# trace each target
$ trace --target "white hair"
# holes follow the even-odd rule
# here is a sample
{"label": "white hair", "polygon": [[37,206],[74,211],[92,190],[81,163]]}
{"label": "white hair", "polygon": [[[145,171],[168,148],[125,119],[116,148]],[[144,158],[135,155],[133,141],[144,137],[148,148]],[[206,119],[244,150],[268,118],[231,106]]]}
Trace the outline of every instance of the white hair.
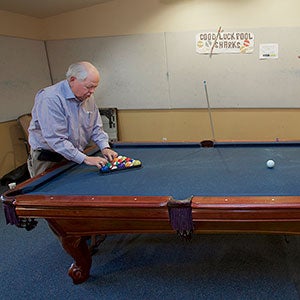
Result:
{"label": "white hair", "polygon": [[66,78],[69,82],[71,77],[76,77],[78,80],[83,81],[87,78],[88,74],[87,64],[90,64],[86,62],[77,62],[79,63],[74,63],[70,65],[66,73]]}

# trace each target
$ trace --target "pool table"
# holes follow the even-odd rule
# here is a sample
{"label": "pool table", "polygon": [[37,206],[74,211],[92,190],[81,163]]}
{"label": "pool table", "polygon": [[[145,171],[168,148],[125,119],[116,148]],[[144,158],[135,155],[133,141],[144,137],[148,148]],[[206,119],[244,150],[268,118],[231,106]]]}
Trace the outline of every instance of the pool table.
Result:
{"label": "pool table", "polygon": [[[87,236],[122,233],[165,233],[176,232],[181,236],[188,238],[194,233],[259,233],[300,234],[300,142],[215,142],[209,147],[203,143],[117,143],[112,146],[119,154],[142,161],[142,167],[102,174],[96,167],[68,162],[27,181],[4,193],[2,197],[7,223],[30,229],[36,225],[36,219],[43,218],[48,222],[49,226],[59,238],[63,247],[75,260],[68,272],[75,284],[82,283],[89,278],[92,259],[87,243]],[[275,167],[269,169],[265,162],[270,159],[275,160]]]}

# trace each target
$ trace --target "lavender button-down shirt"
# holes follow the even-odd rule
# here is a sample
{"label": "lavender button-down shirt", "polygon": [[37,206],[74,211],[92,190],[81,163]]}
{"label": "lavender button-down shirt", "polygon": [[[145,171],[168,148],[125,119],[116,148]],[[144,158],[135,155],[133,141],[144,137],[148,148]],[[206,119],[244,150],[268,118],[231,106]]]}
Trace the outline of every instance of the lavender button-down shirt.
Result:
{"label": "lavender button-down shirt", "polygon": [[46,149],[54,151],[62,155],[68,160],[78,163],[82,163],[86,156],[83,151],[91,140],[95,142],[100,149],[109,147],[108,136],[103,130],[103,125],[99,111],[92,96],[84,101],[77,100],[66,79],[54,85],[43,89],[38,92],[35,99],[35,103],[32,112],[32,119],[29,128],[29,141],[30,145],[33,150],[42,149]]}

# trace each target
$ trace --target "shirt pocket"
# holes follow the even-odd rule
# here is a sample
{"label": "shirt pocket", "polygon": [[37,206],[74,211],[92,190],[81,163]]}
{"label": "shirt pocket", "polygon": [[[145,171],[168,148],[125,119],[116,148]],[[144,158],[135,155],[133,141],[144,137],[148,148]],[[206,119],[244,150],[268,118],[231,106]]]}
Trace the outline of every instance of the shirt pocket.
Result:
{"label": "shirt pocket", "polygon": [[84,109],[81,113],[81,121],[82,127],[83,127],[85,131],[89,131],[89,132],[93,129],[95,121],[95,115],[96,115],[94,111],[84,111]]}

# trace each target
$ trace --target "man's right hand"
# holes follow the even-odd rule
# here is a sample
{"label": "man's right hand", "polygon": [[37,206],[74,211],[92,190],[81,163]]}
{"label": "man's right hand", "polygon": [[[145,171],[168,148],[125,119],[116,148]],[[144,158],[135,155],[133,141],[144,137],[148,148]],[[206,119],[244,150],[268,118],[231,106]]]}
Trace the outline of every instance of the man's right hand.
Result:
{"label": "man's right hand", "polygon": [[95,166],[99,169],[100,169],[107,164],[108,161],[105,158],[97,156],[93,157],[95,156],[86,156],[85,160],[84,158],[84,163],[91,166]]}

